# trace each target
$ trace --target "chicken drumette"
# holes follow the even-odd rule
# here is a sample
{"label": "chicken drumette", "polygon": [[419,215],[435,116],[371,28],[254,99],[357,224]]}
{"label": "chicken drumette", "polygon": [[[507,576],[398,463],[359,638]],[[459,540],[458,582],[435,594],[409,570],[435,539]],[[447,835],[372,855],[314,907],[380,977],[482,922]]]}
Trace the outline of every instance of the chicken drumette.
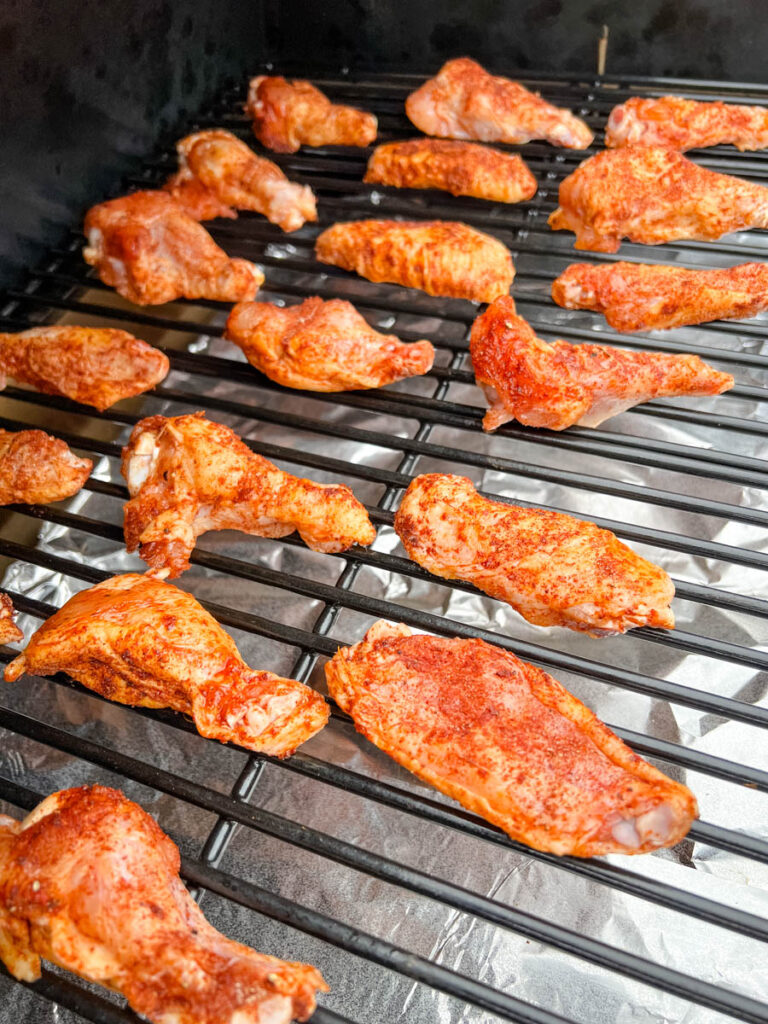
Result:
{"label": "chicken drumette", "polygon": [[[122,399],[146,392],[164,379],[169,369],[169,360],[164,354],[141,340],[122,330],[59,325],[35,328],[16,334],[0,334],[0,375],[8,375],[45,393],[65,396],[83,404],[91,405],[102,411]],[[6,384],[0,376],[0,387]]]}
{"label": "chicken drumette", "polygon": [[290,181],[276,164],[255,154],[246,144],[226,130],[217,129],[198,132],[177,142],[180,170],[168,180],[165,187],[195,220],[205,220],[220,216],[237,217],[236,210],[248,210],[260,213],[287,232],[298,230],[306,221],[317,221],[315,196],[310,188]]}
{"label": "chicken drumette", "polygon": [[328,991],[320,972],[310,965],[282,961],[228,939],[209,924],[179,878],[180,851],[149,814],[118,791],[101,786],[83,787],[56,792],[40,803],[22,822],[0,816],[0,957],[15,978],[31,983],[41,976],[41,958],[124,995],[132,1009],[154,1024],[287,1024],[292,1020],[306,1021],[315,1008],[317,991]]}
{"label": "chicken drumette", "polygon": [[287,756],[324,726],[329,710],[322,696],[300,682],[250,668],[243,661],[233,640],[190,594],[151,576],[128,574],[117,576],[75,595],[36,631],[23,653],[5,669],[5,679],[13,682],[25,673],[44,677],[63,670],[90,689],[116,702],[137,706],[172,709],[191,716],[201,735],[279,757]]}
{"label": "chicken drumette", "polygon": [[0,430],[0,506],[15,503],[44,504],[58,501],[72,496],[80,490],[92,471],[93,465],[91,460],[76,457],[64,441],[46,434],[40,430],[26,430],[16,433]]}
{"label": "chicken drumette", "polygon": [[6,594],[0,592],[0,644],[6,644],[23,640],[23,633],[15,624],[13,620],[14,610],[13,604],[10,597]]}
{"label": "chicken drumette", "polygon": [[741,150],[756,150],[768,147],[768,110],[763,107],[726,104],[720,101],[700,102],[672,96],[658,98],[633,97],[612,110],[606,126],[605,145],[611,149],[634,143],[670,146],[680,151],[729,143]]}
{"label": "chicken drumette", "polygon": [[87,263],[96,267],[103,282],[115,288],[124,298],[141,305],[166,303],[181,297],[233,302],[254,298],[265,277],[255,264],[243,259],[230,259],[198,222],[193,218],[165,191],[141,191],[94,206],[86,216],[84,231],[89,241],[82,254]]}
{"label": "chicken drumette", "polygon": [[296,530],[312,550],[338,552],[355,544],[368,545],[375,539],[375,531],[364,507],[344,484],[324,485],[288,474],[251,450],[232,430],[199,414],[174,417],[152,416],[137,423],[123,452],[122,469],[132,499],[123,508],[127,550],[137,550],[153,570],[167,570],[172,578],[187,569],[196,538],[209,530],[234,529],[264,537],[282,537]]}
{"label": "chicken drumette", "polygon": [[287,387],[329,392],[380,387],[401,379],[425,373],[431,368],[434,358],[434,348],[428,340],[405,344],[394,336],[382,334],[374,330],[349,302],[337,299],[325,301],[316,296],[292,307],[280,307],[267,303],[242,303],[235,306],[227,321],[225,337],[237,344],[244,352],[250,363],[271,379]]}

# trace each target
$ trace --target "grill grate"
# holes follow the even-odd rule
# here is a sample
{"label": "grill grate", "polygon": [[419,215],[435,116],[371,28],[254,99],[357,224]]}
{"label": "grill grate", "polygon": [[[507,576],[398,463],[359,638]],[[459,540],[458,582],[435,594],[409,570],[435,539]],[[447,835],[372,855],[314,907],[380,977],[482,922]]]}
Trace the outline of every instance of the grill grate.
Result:
{"label": "grill grate", "polygon": [[[4,331],[60,320],[122,325],[167,351],[172,375],[152,395],[98,415],[68,401],[12,387],[5,389],[0,427],[45,424],[77,449],[102,458],[81,499],[56,507],[17,506],[0,535],[0,555],[81,587],[122,570],[120,508],[127,495],[116,466],[127,428],[153,410],[176,414],[200,407],[234,424],[254,450],[288,468],[352,484],[380,530],[375,548],[313,559],[295,538],[239,544],[215,534],[203,539],[183,580],[226,627],[279,649],[291,676],[320,684],[320,663],[376,617],[390,618],[442,635],[480,636],[549,669],[606,717],[618,710],[617,734],[676,776],[691,772],[704,809],[677,861],[662,853],[636,863],[561,859],[513,844],[501,832],[397,772],[387,760],[340,763],[310,744],[285,763],[249,755],[221,791],[153,763],[122,736],[107,744],[14,704],[14,688],[3,691],[0,728],[216,818],[196,856],[183,856],[183,875],[197,897],[210,895],[287,925],[340,950],[450,997],[453,1019],[537,1022],[602,1019],[562,992],[555,998],[523,981],[512,987],[489,983],[441,961],[439,949],[425,955],[276,891],[232,869],[239,827],[279,841],[355,872],[561,954],[580,979],[601,968],[596,985],[613,986],[619,976],[675,996],[673,1016],[710,1011],[745,1021],[768,1022],[760,986],[703,980],[692,959],[683,970],[672,950],[634,952],[632,942],[604,941],[549,912],[531,909],[411,865],[421,845],[443,828],[479,856],[509,857],[555,887],[577,878],[592,886],[581,894],[621,893],[670,912],[706,959],[724,930],[751,942],[768,940],[768,916],[742,894],[715,884],[689,884],[694,843],[731,867],[728,882],[759,878],[768,857],[768,837],[755,827],[768,774],[759,764],[756,728],[768,726],[764,673],[768,663],[760,628],[768,613],[766,410],[764,320],[688,328],[649,337],[616,335],[594,314],[559,311],[548,298],[549,282],[574,259],[571,234],[546,230],[559,182],[585,156],[531,143],[521,149],[541,187],[533,201],[509,208],[435,193],[375,189],[360,182],[367,152],[329,148],[269,157],[318,193],[320,223],[287,236],[255,215],[206,225],[230,255],[254,259],[266,268],[265,299],[293,302],[311,294],[349,298],[374,324],[407,339],[430,337],[439,353],[431,373],[380,392],[324,395],[289,392],[261,377],[221,338],[227,307],[210,301],[175,303],[159,314],[124,303],[81,262],[78,232],[8,297],[0,313]],[[716,400],[653,402],[594,430],[573,429],[559,436],[510,424],[486,438],[466,352],[474,305],[366,282],[313,260],[316,232],[336,220],[368,216],[441,217],[464,220],[499,237],[511,249],[518,271],[513,291],[521,312],[542,336],[612,342],[631,348],[697,352],[736,374],[737,388]],[[529,627],[465,585],[440,583],[398,552],[390,525],[399,495],[414,474],[435,468],[468,473],[494,497],[588,516],[663,564],[675,578],[681,627],[671,633],[646,628],[601,643]],[[336,835],[331,820],[317,828],[259,805],[267,770],[287,789],[303,783],[394,815],[403,836],[420,829],[406,862]],[[610,107],[633,94],[675,93],[768,105],[768,87],[534,76],[523,81],[585,118],[599,134]],[[401,110],[404,97],[421,79],[403,75],[315,79],[333,98],[357,103],[378,115],[381,141],[414,135]],[[768,254],[768,233],[752,232],[714,244],[686,242],[661,247],[623,246],[621,258],[719,267]],[[48,971],[34,991],[97,1023],[136,1021],[134,1015],[67,977]],[[766,182],[768,153],[745,154],[723,147],[690,155],[705,166]],[[187,130],[223,125],[256,146],[240,108],[244,92],[230,89]],[[128,181],[131,187],[155,187],[175,165],[171,145]],[[20,784],[3,764],[0,799],[27,810],[45,794]],[[20,612],[40,620],[55,609],[18,581],[9,590]],[[748,795],[749,827],[742,829],[710,793]],[[173,713],[133,709],[128,714],[194,735],[190,724]],[[335,1004],[355,1020],[380,1019],[362,997]],[[19,522],[30,533],[46,523],[45,543],[14,540]],[[327,730],[352,739],[347,718],[335,708]],[[312,1018],[319,1024],[339,1024],[348,1018],[323,1007]],[[710,748],[706,738],[728,724],[741,730]],[[234,599],[239,587],[268,596],[263,604]],[[84,554],[56,545],[55,536],[82,541]],[[85,692],[71,680],[58,676],[52,687]]]}

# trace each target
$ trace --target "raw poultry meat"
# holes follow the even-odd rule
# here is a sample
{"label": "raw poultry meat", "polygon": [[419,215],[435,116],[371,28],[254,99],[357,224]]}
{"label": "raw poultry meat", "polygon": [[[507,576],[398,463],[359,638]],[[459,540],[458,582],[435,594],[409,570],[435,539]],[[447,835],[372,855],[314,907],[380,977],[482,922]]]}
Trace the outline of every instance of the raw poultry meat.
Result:
{"label": "raw poultry meat", "polygon": [[116,790],[97,785],[53,792],[22,821],[0,816],[0,957],[15,978],[31,983],[41,976],[41,958],[123,995],[133,1010],[154,1024],[285,1024],[294,1019],[305,1021],[314,1011],[317,991],[328,991],[320,972],[306,964],[287,962],[259,953],[225,937],[209,924],[179,877],[181,862],[178,848],[146,811]]}
{"label": "raw poultry meat", "polygon": [[319,261],[353,271],[373,282],[388,282],[421,289],[431,295],[469,299],[480,302],[490,302],[499,295],[508,293],[515,273],[510,253],[500,241],[460,222],[429,221],[365,220],[334,224],[317,238],[315,251]]}
{"label": "raw poultry meat", "polygon": [[463,195],[506,203],[515,203],[532,198],[537,190],[536,180],[520,156],[488,147],[466,142],[431,139],[415,139],[409,141],[388,143],[378,146],[368,161],[364,182],[404,188],[421,189],[441,189],[457,196]]}
{"label": "raw poultry meat", "polygon": [[305,80],[288,81],[280,76],[257,76],[250,81],[245,111],[253,120],[253,130],[256,137],[264,146],[277,152],[294,153],[303,145],[314,147],[336,145],[366,147],[377,137],[377,120],[374,115],[349,106],[334,104],[318,89]]}
{"label": "raw poultry meat", "polygon": [[726,104],[720,101],[701,102],[674,96],[665,96],[660,98],[633,97],[624,103],[613,108],[607,122],[605,140],[606,147],[615,148],[635,143],[670,146],[680,151],[729,143],[741,150],[758,150],[768,147],[768,109],[763,107]]}
{"label": "raw poultry meat", "polygon": [[216,129],[197,132],[177,142],[180,170],[168,180],[165,187],[195,220],[204,220],[219,216],[237,217],[236,210],[248,210],[260,213],[287,232],[298,230],[306,221],[317,221],[315,196],[310,188],[290,181],[275,163],[257,155],[243,142],[228,131]]}
{"label": "raw poultry meat", "polygon": [[584,705],[551,676],[506,651],[478,639],[464,640],[412,634],[408,627],[379,621],[356,645],[340,649],[325,668],[329,692],[365,737],[419,777],[508,833],[512,839],[553,854],[586,857],[616,853],[637,854],[676,844],[686,834],[698,810],[693,794],[636,755]]}
{"label": "raw poultry meat", "polygon": [[670,328],[721,319],[739,319],[752,317],[768,308],[768,264],[748,263],[724,269],[689,270],[682,267],[617,262],[608,264],[572,264],[552,284],[552,297],[557,304],[570,309],[587,309],[603,313],[610,327],[623,332]]}
{"label": "raw poultry meat", "polygon": [[80,490],[92,471],[93,465],[92,460],[76,457],[64,441],[49,435],[40,430],[32,429],[18,432],[0,431],[0,505],[17,503],[44,504],[59,501],[72,496]]}
{"label": "raw poultry meat", "polygon": [[384,335],[373,329],[351,303],[337,299],[324,301],[318,297],[310,297],[297,306],[281,307],[268,303],[241,303],[234,307],[227,321],[225,337],[239,346],[251,364],[271,379],[284,386],[313,391],[330,392],[381,387],[404,378],[426,373],[432,367],[435,350],[429,341],[423,340],[408,344],[391,335]]}
{"label": "raw poultry meat", "polygon": [[476,319],[471,331],[470,350],[477,383],[483,390],[490,406],[483,422],[484,429],[493,430],[509,420],[516,420],[527,425],[562,430],[575,424],[594,428],[607,419],[643,402],[659,397],[716,395],[734,386],[732,375],[714,370],[696,355],[633,351],[611,346],[588,344],[574,345],[562,340],[549,343],[537,336],[529,324],[515,313],[513,300],[502,296]]}
{"label": "raw poultry meat", "polygon": [[0,644],[6,644],[23,640],[23,633],[15,624],[13,620],[14,610],[13,604],[11,598],[6,594],[0,592]]}
{"label": "raw poultry meat", "polygon": [[635,144],[616,150],[605,150],[581,163],[559,186],[559,207],[550,215],[548,223],[553,230],[569,230],[576,233],[575,248],[603,252],[617,252],[622,238],[645,244],[658,244],[679,239],[714,240],[731,231],[768,227],[768,189],[733,176],[717,173],[698,166],[670,147],[657,147]]}
{"label": "raw poultry meat", "polygon": [[250,668],[242,659],[233,640],[192,595],[149,575],[128,574],[116,576],[75,595],[36,631],[23,653],[6,667],[5,680],[14,681],[25,673],[46,677],[62,670],[90,689],[118,703],[154,708],[169,708],[191,716],[201,736],[238,744],[254,751],[285,758],[326,724],[329,709],[321,696],[300,682]]}
{"label": "raw poultry meat", "polygon": [[566,514],[516,506],[482,497],[468,478],[446,474],[417,475],[408,488],[393,521],[396,530],[410,558],[439,577],[468,581],[492,597],[507,602],[530,623],[542,626],[563,626],[597,636],[619,633],[638,626],[674,627],[674,617],[669,607],[675,588],[665,571],[634,553],[610,532]]}
{"label": "raw poultry meat", "polygon": [[169,369],[169,361],[166,355],[143,341],[122,330],[60,325],[34,328],[15,334],[0,334],[0,386],[5,386],[5,374],[44,393],[64,396],[103,411],[122,399],[148,391],[165,378]]}
{"label": "raw poultry meat", "polygon": [[449,138],[523,144],[535,139],[543,139],[556,146],[585,150],[592,144],[593,135],[587,124],[568,111],[550,104],[518,83],[503,77],[491,75],[477,62],[465,57],[447,61],[434,78],[427,81],[406,99],[406,113],[413,124],[424,134]]}
{"label": "raw poultry meat", "polygon": [[140,191],[94,206],[86,215],[84,230],[89,244],[82,250],[85,261],[98,269],[101,280],[127,299],[140,305],[167,303],[181,297],[192,299],[199,298],[230,302],[253,299],[265,277],[256,265],[243,259],[230,259],[199,223],[195,220],[166,191]]}
{"label": "raw poultry meat", "polygon": [[137,422],[122,456],[122,470],[132,499],[124,506],[124,529],[128,551],[137,550],[154,571],[165,570],[173,579],[189,567],[189,558],[197,537],[210,530],[233,529],[264,537],[283,537],[297,530],[310,549],[337,553],[355,544],[368,545],[375,539],[375,531],[364,507],[344,484],[323,485],[287,474],[250,449],[229,427],[207,420],[203,413],[167,418],[158,414]]}

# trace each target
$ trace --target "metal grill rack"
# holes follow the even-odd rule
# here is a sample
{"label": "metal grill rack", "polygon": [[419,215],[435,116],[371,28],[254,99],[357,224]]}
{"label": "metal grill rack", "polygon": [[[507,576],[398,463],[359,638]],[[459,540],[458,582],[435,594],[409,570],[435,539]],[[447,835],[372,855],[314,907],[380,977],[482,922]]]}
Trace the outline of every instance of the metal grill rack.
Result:
{"label": "metal grill rack", "polygon": [[[53,507],[15,507],[0,531],[0,556],[15,562],[5,580],[18,610],[44,619],[55,607],[41,597],[40,580],[87,586],[125,568],[119,512],[126,495],[117,464],[126,432],[143,414],[203,409],[244,433],[253,449],[294,472],[349,483],[364,500],[380,533],[374,548],[312,557],[299,541],[206,536],[195,551],[193,571],[181,579],[243,643],[259,643],[281,661],[264,666],[322,686],[322,661],[380,616],[442,635],[480,636],[548,669],[597,710],[633,748],[694,788],[703,814],[675,854],[583,861],[530,851],[415,781],[356,737],[336,708],[326,732],[285,762],[239,754],[194,738],[189,723],[170,713],[121,709],[90,732],[85,721],[39,711],[27,688],[5,687],[0,698],[4,742],[31,740],[43,766],[65,754],[85,777],[121,780],[207,821],[203,843],[182,842],[184,877],[215,922],[229,912],[291,926],[284,949],[254,938],[257,947],[292,959],[308,936],[333,987],[314,1021],[381,1020],[384,992],[404,1019],[531,1022],[635,1020],[617,992],[667,1019],[768,1021],[763,964],[768,906],[762,895],[768,853],[763,797],[768,781],[760,728],[765,728],[768,484],[764,320],[722,323],[646,336],[615,335],[596,314],[559,311],[549,299],[549,283],[575,257],[571,234],[546,229],[560,181],[585,155],[533,144],[520,148],[541,186],[531,202],[508,207],[436,193],[385,189],[361,183],[367,151],[329,148],[269,157],[318,194],[320,222],[287,236],[255,214],[205,225],[229,254],[253,259],[265,268],[264,299],[293,303],[308,295],[348,297],[373,323],[407,339],[429,337],[439,354],[429,375],[381,391],[311,396],[281,389],[250,368],[221,337],[228,307],[207,301],[140,309],[120,300],[82,263],[77,230],[1,307],[3,331],[65,319],[123,327],[167,350],[173,372],[152,395],[98,414],[69,402],[9,386],[1,400],[0,427],[42,424],[100,463],[81,498]],[[612,342],[631,348],[696,352],[737,376],[735,390],[714,400],[657,401],[597,428],[555,434],[508,424],[489,438],[479,428],[483,409],[467,360],[467,337],[476,306],[361,280],[313,260],[313,239],[330,222],[369,216],[460,219],[496,236],[509,246],[518,269],[513,292],[521,312],[543,337]],[[412,475],[434,468],[469,474],[491,495],[590,517],[666,567],[676,580],[679,628],[670,633],[646,628],[604,642],[534,628],[467,586],[438,582],[405,557],[391,530],[393,510]],[[598,136],[610,108],[633,94],[675,94],[768,105],[768,88],[707,83],[528,75],[523,82],[586,119]],[[368,108],[379,116],[380,141],[415,135],[403,114],[404,96],[424,78],[392,74],[314,79],[332,98]],[[768,254],[768,233],[753,232],[714,242],[622,247],[621,258],[723,267]],[[271,841],[301,857],[311,877],[344,868],[355,884],[323,900],[295,894],[282,875],[262,885],[246,848],[276,850]],[[69,976],[49,970],[34,988],[39,995],[93,1022],[135,1022],[135,1015]],[[166,767],[162,756],[130,741],[130,722],[146,722],[206,753],[217,777],[198,779],[192,763]],[[1,759],[0,799],[27,810],[45,796],[45,772],[24,771]],[[767,183],[768,156],[721,148],[688,154],[705,166]],[[224,126],[254,145],[238,88],[229,90],[188,128]],[[170,144],[126,184],[154,188],[175,164]],[[74,693],[95,719],[109,706],[62,676],[39,692]],[[441,942],[394,918],[404,907],[428,926],[441,913]],[[598,930],[589,911],[611,906],[629,931]],[[382,834],[355,831],[355,815],[384,821]],[[473,959],[471,935],[500,955]],[[374,1002],[366,998],[368,965],[378,965]],[[360,891],[376,913],[352,912]],[[464,930],[451,955],[451,920]],[[491,882],[475,864],[500,866]],[[20,564],[39,573],[27,587]],[[452,850],[468,863],[456,871]]]}

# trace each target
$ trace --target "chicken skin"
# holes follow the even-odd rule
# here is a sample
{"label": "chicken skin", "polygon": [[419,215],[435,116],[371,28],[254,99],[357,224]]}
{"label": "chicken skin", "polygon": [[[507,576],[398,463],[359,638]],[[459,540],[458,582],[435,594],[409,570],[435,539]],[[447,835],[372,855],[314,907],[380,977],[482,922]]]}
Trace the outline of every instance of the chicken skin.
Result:
{"label": "chicken skin", "polygon": [[559,186],[559,207],[550,215],[548,223],[553,230],[571,230],[577,235],[574,248],[609,253],[618,251],[622,237],[643,244],[659,244],[679,239],[714,240],[731,231],[768,227],[768,189],[741,179],[701,168],[671,148],[635,144],[616,150],[605,150],[581,163]]}
{"label": "chicken skin", "polygon": [[137,550],[153,571],[164,571],[173,579],[187,569],[196,538],[209,530],[233,529],[264,537],[283,537],[296,530],[312,550],[337,553],[356,544],[369,545],[375,538],[375,530],[364,507],[344,484],[324,485],[288,474],[251,450],[229,427],[207,420],[202,412],[170,418],[158,415],[138,421],[122,454],[122,470],[132,499],[124,506],[124,530],[128,551]]}
{"label": "chicken skin", "polygon": [[276,164],[255,154],[248,146],[231,133],[220,129],[194,133],[177,142],[180,170],[168,180],[165,187],[193,219],[204,220],[220,216],[237,217],[236,210],[248,210],[260,213],[287,232],[298,230],[306,221],[317,221],[315,196],[310,188],[291,182]]}
{"label": "chicken skin", "polygon": [[690,270],[680,267],[617,262],[610,264],[572,264],[552,284],[552,299],[561,306],[571,309],[587,309],[603,313],[610,327],[622,332],[663,329],[698,324],[719,319],[732,320],[752,317],[768,309],[768,264],[748,263],[724,269]]}
{"label": "chicken skin", "polygon": [[535,139],[543,139],[556,146],[584,150],[592,144],[593,134],[586,124],[568,111],[550,104],[518,83],[503,77],[491,75],[479,64],[467,57],[448,61],[433,79],[428,80],[406,99],[406,115],[423,134],[448,138],[522,144]]}
{"label": "chicken skin", "polygon": [[151,576],[128,574],[114,577],[74,596],[36,631],[23,653],[5,668],[6,681],[14,681],[25,673],[44,677],[63,670],[90,689],[118,703],[153,708],[169,708],[192,717],[201,735],[278,757],[286,757],[325,725],[329,710],[321,695],[298,681],[251,669],[243,661],[232,639],[190,594]]}
{"label": "chicken skin", "polygon": [[93,461],[75,456],[66,443],[39,430],[32,429],[15,432],[0,430],[0,505],[19,503],[30,504],[45,504],[71,497],[81,489],[93,469]]}
{"label": "chicken skin", "polygon": [[23,640],[23,633],[15,624],[13,620],[14,610],[11,598],[6,594],[0,592],[0,644],[6,644]]}
{"label": "chicken skin", "polygon": [[606,126],[605,143],[608,148],[616,148],[635,143],[656,146],[669,146],[679,151],[731,143],[740,150],[758,150],[768,147],[768,108],[727,104],[720,101],[700,102],[673,96],[659,98],[647,98],[633,97],[612,110]]}
{"label": "chicken skin", "polygon": [[336,224],[322,232],[316,242],[316,256],[319,261],[353,271],[372,282],[387,282],[420,289],[430,295],[469,299],[488,303],[498,296],[509,292],[515,273],[510,252],[500,241],[460,222],[363,220]]}
{"label": "chicken skin", "polygon": [[83,251],[85,261],[98,269],[101,280],[131,302],[141,305],[166,303],[182,297],[191,299],[200,298],[229,302],[253,299],[265,277],[256,265],[243,259],[231,259],[219,248],[205,229],[195,220],[166,191],[141,191],[93,206],[86,216],[84,230],[89,242]]}
{"label": "chicken skin", "polygon": [[166,355],[143,341],[122,330],[61,325],[35,328],[15,334],[0,334],[0,386],[5,387],[4,373],[47,394],[60,395],[103,411],[122,399],[148,391],[165,378],[169,370],[169,361]]}
{"label": "chicken skin", "polygon": [[429,341],[421,340],[414,343],[404,343],[394,336],[382,334],[373,329],[351,303],[337,299],[326,301],[311,296],[299,305],[281,307],[267,303],[241,303],[234,307],[227,321],[225,337],[239,346],[254,367],[282,386],[312,391],[331,392],[377,388],[408,377],[424,374],[432,367],[435,350]]}
{"label": "chicken skin", "polygon": [[349,106],[334,104],[318,89],[305,80],[288,81],[280,76],[261,76],[251,79],[245,111],[253,120],[253,130],[256,138],[266,147],[280,153],[294,153],[303,145],[318,147],[329,145],[364,147],[373,142],[377,134],[377,120],[374,115]]}
{"label": "chicken skin", "polygon": [[699,396],[719,394],[735,385],[733,376],[713,369],[695,355],[632,351],[616,347],[587,344],[574,345],[562,340],[549,343],[537,337],[530,325],[514,312],[514,304],[508,296],[494,302],[474,323],[471,334],[470,351],[477,383],[483,389],[490,407],[483,420],[484,430],[492,431],[511,419],[530,426],[561,430],[575,424],[594,428],[609,418],[649,399],[683,395]]}
{"label": "chicken skin", "polygon": [[621,633],[638,626],[674,627],[674,618],[669,605],[675,593],[671,579],[662,569],[637,555],[610,532],[565,514],[515,506],[481,497],[468,478],[445,474],[424,474],[413,479],[394,518],[394,527],[411,559],[441,578],[466,580],[494,598],[508,603],[529,622],[542,626],[563,626],[595,636]]}
{"label": "chicken skin", "polygon": [[377,147],[369,160],[364,182],[411,189],[438,189],[449,192],[455,196],[468,196],[506,203],[516,203],[532,198],[537,190],[536,180],[520,156],[472,143],[432,139],[416,139],[408,141],[388,143]]}
{"label": "chicken skin", "polygon": [[320,972],[310,965],[282,961],[228,939],[209,924],[179,877],[181,862],[178,848],[146,811],[116,790],[100,786],[86,786],[52,793],[22,821],[0,816],[0,957],[15,978],[31,983],[41,976],[41,958],[123,995],[136,1013],[154,1024],[287,1024],[292,1020],[306,1021],[315,1008],[317,991],[328,991]]}
{"label": "chicken skin", "polygon": [[552,854],[587,857],[617,853],[639,854],[676,844],[687,833],[699,810],[693,794],[636,755],[590,710],[547,673],[482,640],[451,639],[412,634],[407,626],[379,622],[354,646],[340,649],[325,668],[329,692],[339,706],[351,716],[358,731],[401,765],[507,833],[514,840]]}

